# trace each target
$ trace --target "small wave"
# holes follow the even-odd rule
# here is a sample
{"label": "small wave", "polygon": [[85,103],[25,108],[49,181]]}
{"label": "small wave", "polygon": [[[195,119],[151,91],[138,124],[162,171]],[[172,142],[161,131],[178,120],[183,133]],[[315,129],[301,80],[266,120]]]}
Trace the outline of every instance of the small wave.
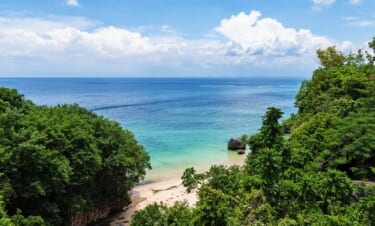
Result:
{"label": "small wave", "polygon": [[184,101],[185,100],[180,99],[178,100],[162,100],[150,102],[140,103],[129,104],[117,105],[104,106],[102,107],[92,108],[89,110],[94,111],[108,110],[111,109],[124,108],[140,106],[144,106],[155,105],[169,103],[176,103]]}

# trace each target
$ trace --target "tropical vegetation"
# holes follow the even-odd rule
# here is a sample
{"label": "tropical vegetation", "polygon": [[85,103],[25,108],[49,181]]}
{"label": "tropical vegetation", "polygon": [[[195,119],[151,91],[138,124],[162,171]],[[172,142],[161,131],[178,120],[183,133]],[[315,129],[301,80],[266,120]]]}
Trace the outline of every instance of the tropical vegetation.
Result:
{"label": "tropical vegetation", "polygon": [[208,172],[198,174],[194,168],[187,168],[181,178],[188,191],[197,190],[199,200],[194,208],[190,208],[186,203],[177,203],[171,207],[166,207],[163,203],[151,205],[133,215],[132,225],[206,225],[214,226],[237,225],[375,225],[375,186],[373,182],[375,177],[375,37],[369,44],[369,49],[346,55],[332,47],[316,51],[322,66],[315,70],[311,79],[303,82],[297,95],[295,105],[299,112],[280,123],[283,112],[278,108],[270,107],[262,118],[262,125],[258,133],[250,136],[247,141],[251,149],[244,166],[212,166]]}
{"label": "tropical vegetation", "polygon": [[97,115],[77,105],[62,105],[53,107],[43,106],[37,106],[12,89],[0,88],[0,225],[36,225],[56,226],[61,225],[84,225],[119,209],[130,202],[129,192],[137,182],[143,179],[146,169],[150,167],[148,155],[143,146],[139,145],[130,131],[123,129],[118,123]]}

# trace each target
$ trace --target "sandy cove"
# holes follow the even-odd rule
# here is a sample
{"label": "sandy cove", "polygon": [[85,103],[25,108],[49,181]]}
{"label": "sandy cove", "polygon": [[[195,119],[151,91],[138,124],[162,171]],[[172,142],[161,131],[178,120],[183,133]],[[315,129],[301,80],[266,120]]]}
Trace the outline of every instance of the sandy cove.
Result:
{"label": "sandy cove", "polygon": [[133,190],[132,195],[132,203],[128,207],[124,208],[124,211],[108,220],[110,226],[125,226],[130,225],[130,221],[131,217],[135,211],[140,210],[144,208],[150,204],[163,202],[166,206],[172,206],[175,202],[180,201],[187,201],[189,206],[193,207],[197,201],[197,196],[196,192],[187,193],[185,188],[182,184],[181,179],[171,179],[166,181],[154,182],[150,183],[141,185],[137,185]]}
{"label": "sandy cove", "polygon": [[[172,176],[172,179],[161,178],[161,180],[144,184],[137,185],[132,192],[132,202],[129,206],[125,207],[122,212],[108,219],[101,225],[120,226],[126,226],[130,225],[130,220],[135,211],[140,210],[144,208],[150,204],[163,202],[166,206],[172,206],[175,202],[180,201],[186,201],[190,207],[194,207],[198,199],[196,192],[187,193],[186,188],[182,185],[182,181],[180,178],[182,172],[177,171],[171,174],[168,174]],[[233,154],[232,158],[224,165],[242,165],[247,155],[241,155]],[[201,168],[197,171],[203,172],[208,170],[209,166],[203,168]]]}

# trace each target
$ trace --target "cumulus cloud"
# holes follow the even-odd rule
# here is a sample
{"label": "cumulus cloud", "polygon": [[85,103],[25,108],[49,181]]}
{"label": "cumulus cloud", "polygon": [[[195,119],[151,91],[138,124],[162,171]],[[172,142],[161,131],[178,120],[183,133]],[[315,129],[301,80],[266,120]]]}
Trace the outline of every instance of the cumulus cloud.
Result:
{"label": "cumulus cloud", "polygon": [[[37,70],[54,66],[56,71],[58,67],[69,68],[74,71],[81,69],[85,71],[89,71],[94,68],[101,72],[116,71],[117,73],[136,74],[154,68],[164,68],[168,73],[171,69],[180,70],[190,70],[190,68],[202,68],[211,67],[213,63],[226,62],[218,57],[214,60],[203,61],[212,55],[216,56],[223,55],[226,44],[215,40],[186,40],[178,36],[174,36],[169,27],[164,26],[165,32],[164,36],[147,37],[138,32],[123,28],[111,26],[98,26],[97,22],[75,17],[49,18],[0,18],[0,65],[4,70],[13,66],[12,70],[18,71],[28,67],[38,65]],[[15,65],[22,65],[21,68]]]}
{"label": "cumulus cloud", "polygon": [[79,5],[78,1],[76,0],[67,0],[66,4],[67,2],[67,5],[75,7],[78,7]]}
{"label": "cumulus cloud", "polygon": [[286,28],[283,24],[276,20],[271,18],[260,18],[262,14],[258,11],[251,11],[249,14],[241,13],[230,18],[222,20],[220,26],[215,28],[216,31],[229,39],[232,43],[232,54],[249,54],[254,55],[277,56],[296,55],[309,54],[313,52],[318,48],[324,48],[333,44],[331,41],[325,37],[314,35],[310,30],[304,29],[297,30],[293,28]]}
{"label": "cumulus cloud", "polygon": [[[91,32],[81,30],[77,27],[66,25],[62,23],[47,22],[39,24],[39,26],[31,27],[19,24],[20,20],[15,19],[12,21],[5,21],[7,25],[17,22],[19,26],[8,26],[10,27],[1,26],[0,31],[0,43],[3,51],[0,54],[11,56],[24,56],[49,55],[60,52],[68,53],[72,51],[79,52],[84,55],[96,54],[96,56],[106,57],[110,57],[130,55],[146,54],[155,51],[156,47],[152,45],[148,38],[144,37],[139,33],[126,30],[110,26],[98,28]],[[30,25],[36,21],[32,19],[21,20]],[[0,19],[0,22],[4,21],[4,19]]]}
{"label": "cumulus cloud", "polygon": [[165,36],[147,37],[138,32],[123,28],[111,26],[97,26],[96,22],[77,17],[67,17],[42,19],[42,18],[0,18],[0,55],[12,57],[21,56],[33,57],[40,56],[50,57],[60,54],[76,54],[84,56],[103,58],[114,58],[133,57],[138,55],[145,57],[155,55],[162,56],[166,54],[175,54],[179,56],[193,55],[193,52],[203,55],[219,51],[226,46],[226,43],[214,40],[186,40],[178,36],[174,36],[175,31],[165,24],[161,29],[167,34]]}
{"label": "cumulus cloud", "polygon": [[[167,24],[161,27],[162,35],[152,36],[145,36],[142,32],[113,26],[104,26],[99,22],[77,17],[19,18],[10,18],[0,17],[0,65],[2,73],[17,74],[36,72],[47,74],[58,71],[65,75],[71,73],[101,74],[110,74],[133,75],[140,74],[149,75],[156,71],[161,75],[173,74],[192,75],[204,75],[225,73],[232,74],[237,70],[242,72],[251,70],[239,70],[245,67],[273,68],[278,65],[281,67],[287,65],[309,65],[314,64],[315,50],[335,44],[347,49],[352,45],[348,42],[339,45],[327,38],[313,34],[310,30],[304,29],[287,28],[281,22],[271,18],[261,18],[261,12],[253,11],[248,14],[242,13],[222,20],[219,26],[214,29],[214,34],[195,39],[187,39],[175,32]],[[229,40],[224,41],[223,36]]]}

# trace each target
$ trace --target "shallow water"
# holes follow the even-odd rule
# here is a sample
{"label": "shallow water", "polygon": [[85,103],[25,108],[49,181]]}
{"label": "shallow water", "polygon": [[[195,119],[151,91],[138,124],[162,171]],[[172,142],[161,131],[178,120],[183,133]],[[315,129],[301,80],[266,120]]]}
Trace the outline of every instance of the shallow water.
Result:
{"label": "shallow water", "polygon": [[151,157],[152,170],[148,173],[147,179],[152,180],[164,179],[173,176],[180,175],[184,168],[193,166],[199,169],[205,169],[212,164],[229,164],[240,161],[241,157],[234,153],[228,152],[226,148],[227,142],[231,137],[239,137],[243,134],[254,134],[261,125],[261,117],[269,106],[275,106],[281,108],[285,117],[294,111],[294,97],[299,88],[300,80],[292,79],[236,78],[157,78],[53,78],[0,78],[0,86],[16,88],[35,104],[52,105],[68,103],[76,103],[89,109],[96,113],[117,121],[123,126],[134,132],[138,141],[145,146]]}

